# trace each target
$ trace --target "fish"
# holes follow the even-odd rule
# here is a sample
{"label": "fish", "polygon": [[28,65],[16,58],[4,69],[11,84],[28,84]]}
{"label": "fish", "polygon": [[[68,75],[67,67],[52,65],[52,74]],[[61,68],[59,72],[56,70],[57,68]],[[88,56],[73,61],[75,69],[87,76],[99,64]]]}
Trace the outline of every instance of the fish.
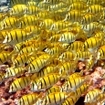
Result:
{"label": "fish", "polygon": [[24,95],[19,99],[18,100],[17,104],[20,105],[28,105],[32,104],[36,102],[38,98],[38,94],[36,93],[32,93]]}
{"label": "fish", "polygon": [[84,102],[86,103],[90,103],[95,102],[96,98],[102,93],[102,91],[98,89],[94,89],[90,91],[86,94]]}
{"label": "fish", "polygon": [[39,19],[34,15],[25,15],[21,17],[20,22],[19,28],[24,28],[29,25],[33,25],[38,26],[40,23]]}
{"label": "fish", "polygon": [[4,40],[3,43],[16,44],[26,40],[32,37],[33,35],[30,33],[25,32],[24,30],[20,29],[17,28],[17,29],[12,30],[6,35]]}
{"label": "fish", "polygon": [[42,105],[53,105],[60,104],[69,96],[65,94],[67,93],[63,92],[54,92],[52,93],[51,93],[45,96],[41,104]]}
{"label": "fish", "polygon": [[87,14],[83,15],[81,22],[82,25],[87,25],[91,23],[96,21],[97,19],[98,21],[97,17],[93,16],[95,15],[91,13],[85,13]]}
{"label": "fish", "polygon": [[68,51],[75,52],[81,51],[81,47],[83,46],[83,42],[81,41],[74,41],[74,42],[70,44],[67,48]]}
{"label": "fish", "polygon": [[1,24],[2,29],[4,29],[17,28],[19,26],[19,22],[17,18],[15,17],[7,17],[9,18],[5,18]]}
{"label": "fish", "polygon": [[21,74],[25,72],[25,68],[23,67],[16,67],[18,68],[14,67],[9,67],[6,69],[5,78],[16,77],[20,76]]}
{"label": "fish", "polygon": [[27,61],[29,58],[29,54],[28,53],[24,53],[24,54],[17,55],[17,57],[12,58],[13,66],[16,67],[22,66],[26,64],[24,63],[27,63]]}
{"label": "fish", "polygon": [[90,51],[78,51],[80,52],[76,52],[76,59],[80,60],[84,60],[88,58],[92,58],[93,55],[92,54]]}
{"label": "fish", "polygon": [[55,32],[59,33],[60,30],[61,32],[61,30],[70,26],[71,26],[71,23],[67,22],[60,20],[62,21],[57,21],[52,24],[50,28],[51,31],[55,31]]}
{"label": "fish", "polygon": [[51,73],[53,74],[49,74],[39,78],[36,82],[32,81],[31,84],[31,91],[44,91],[49,88],[53,86],[55,84],[60,80],[60,75],[56,73]]}
{"label": "fish", "polygon": [[77,10],[72,10],[68,12],[65,17],[64,21],[76,22],[80,22],[81,18],[82,20],[82,15],[81,11]]}
{"label": "fish", "polygon": [[84,50],[83,51],[87,50],[91,52],[94,52],[96,48],[97,51],[97,49],[100,45],[102,40],[97,37],[93,37],[95,36],[88,38],[84,43],[82,47]]}
{"label": "fish", "polygon": [[52,19],[45,19],[40,23],[40,27],[43,29],[48,29],[49,30],[51,26],[54,22],[54,20]]}
{"label": "fish", "polygon": [[30,46],[24,47],[20,50],[19,55],[21,54],[28,53],[32,53],[37,51],[37,49],[32,45]]}
{"label": "fish", "polygon": [[55,73],[56,71],[56,66],[52,64],[50,65],[49,65],[44,68],[40,71],[38,72],[37,77],[42,77],[46,75],[51,73]]}
{"label": "fish", "polygon": [[28,25],[30,26],[26,26],[24,29],[25,31],[29,33],[33,33],[34,38],[35,36],[40,34],[41,32],[41,28],[37,26],[33,25]]}
{"label": "fish", "polygon": [[77,77],[75,78],[69,79],[66,81],[64,83],[61,88],[61,91],[64,92],[71,92],[71,91],[75,92],[77,88],[78,88],[87,80],[82,77]]}
{"label": "fish", "polygon": [[72,32],[66,32],[62,33],[58,41],[64,43],[71,43],[75,41],[78,35],[76,33],[76,35]]}
{"label": "fish", "polygon": [[69,62],[65,62],[59,63],[57,67],[60,75],[63,75],[61,76],[65,78],[65,74],[66,76],[75,72],[77,66],[76,65],[77,62],[75,61],[67,61]]}
{"label": "fish", "polygon": [[91,23],[84,25],[81,26],[82,30],[84,30],[84,31],[89,39],[90,36],[91,37],[92,37],[92,33],[96,30],[98,29],[98,27],[99,23],[95,22],[91,22]]}
{"label": "fish", "polygon": [[59,60],[64,61],[68,61],[77,59],[76,58],[76,54],[73,53],[69,51],[65,51],[67,52],[63,52],[59,57]]}
{"label": "fish", "polygon": [[70,5],[68,11],[75,10],[85,11],[88,7],[87,3],[86,5],[85,2],[79,1],[77,2],[75,2]]}
{"label": "fish", "polygon": [[26,13],[27,9],[27,6],[24,4],[17,4],[13,6],[9,11],[10,16],[22,16]]}
{"label": "fish", "polygon": [[102,13],[104,8],[103,7],[103,6],[98,4],[94,4],[90,6],[89,6],[87,10],[87,12],[92,13],[95,15],[99,13]]}
{"label": "fish", "polygon": [[29,85],[31,80],[30,76],[26,76],[28,77],[21,77],[14,80],[10,85],[9,89],[9,93],[15,92],[23,89]]}
{"label": "fish", "polygon": [[[38,72],[48,64],[49,64],[49,61],[51,61],[51,56],[47,54],[41,57],[38,57],[30,63],[27,65],[28,71],[28,73],[33,73]],[[44,59],[44,57],[45,57],[45,58]]]}
{"label": "fish", "polygon": [[50,48],[46,48],[44,51],[49,54],[54,56],[58,56],[62,53],[63,53],[65,49],[63,49],[63,48],[59,46],[57,46]]}
{"label": "fish", "polygon": [[80,87],[76,89],[76,91],[72,93],[71,94],[75,93],[74,94],[76,98],[77,97],[79,100],[79,96],[80,98],[82,94],[83,96],[84,92],[85,94],[88,89],[90,85],[91,84],[88,84],[84,83],[84,84],[80,86]]}

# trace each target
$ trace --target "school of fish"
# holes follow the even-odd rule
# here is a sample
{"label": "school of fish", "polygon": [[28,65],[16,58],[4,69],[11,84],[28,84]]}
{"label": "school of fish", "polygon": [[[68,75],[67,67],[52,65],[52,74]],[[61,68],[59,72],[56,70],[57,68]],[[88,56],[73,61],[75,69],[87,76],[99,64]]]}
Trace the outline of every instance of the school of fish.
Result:
{"label": "school of fish", "polygon": [[[96,88],[89,91],[87,91],[92,82],[89,83],[89,76],[83,76],[83,70],[80,70],[80,72],[75,72],[78,68],[77,64],[80,61],[86,62],[86,70],[90,71],[95,64],[100,60],[105,60],[105,0],[10,0],[10,7],[7,12],[1,12],[0,15],[0,65],[7,64],[8,66],[5,72],[0,71],[0,84],[9,78],[14,78],[9,87],[9,92],[12,93],[24,89],[29,86],[31,93],[24,95],[16,101],[16,105],[74,105],[78,101],[81,96],[85,94],[84,103],[89,104],[96,104],[97,101],[102,105],[105,101],[105,93],[103,88],[101,89]],[[58,81],[62,83],[61,85],[57,85]]]}

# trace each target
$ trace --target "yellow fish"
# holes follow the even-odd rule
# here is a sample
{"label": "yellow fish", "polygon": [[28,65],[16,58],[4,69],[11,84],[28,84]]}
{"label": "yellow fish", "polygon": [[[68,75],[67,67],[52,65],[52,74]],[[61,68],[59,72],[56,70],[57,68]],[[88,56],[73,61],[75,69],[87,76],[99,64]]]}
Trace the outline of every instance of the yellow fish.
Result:
{"label": "yellow fish", "polygon": [[11,16],[21,16],[25,14],[27,10],[27,6],[24,4],[17,4],[15,5],[11,8],[9,12]]}
{"label": "yellow fish", "polygon": [[81,47],[83,46],[83,42],[81,41],[74,41],[74,42],[70,44],[67,48],[68,51],[74,52],[81,51]]}
{"label": "yellow fish", "polygon": [[41,28],[37,27],[39,26],[32,25],[28,25],[30,26],[26,26],[24,29],[25,31],[29,33],[33,33],[33,36],[39,35],[41,32]]}
{"label": "yellow fish", "polygon": [[65,43],[69,43],[74,42],[77,38],[78,35],[76,33],[76,35],[72,32],[66,32],[62,33],[58,41],[61,42]]}
{"label": "yellow fish", "polygon": [[91,22],[91,23],[84,25],[83,24],[81,28],[83,29],[81,30],[84,30],[87,36],[87,37],[91,37],[93,32],[98,29],[98,27],[99,23],[97,22]]}
{"label": "yellow fish", "polygon": [[85,99],[84,102],[86,103],[90,103],[95,102],[97,97],[102,93],[102,91],[98,89],[94,89],[90,91],[85,95]]}
{"label": "yellow fish", "polygon": [[15,67],[23,66],[26,65],[24,64],[28,62],[27,61],[29,58],[29,54],[27,53],[23,53],[25,54],[16,55],[18,56],[12,59],[13,65]]}
{"label": "yellow fish", "polygon": [[82,18],[82,14],[81,11],[77,10],[72,10],[68,12],[65,17],[64,21],[76,22],[80,22]]}
{"label": "yellow fish", "polygon": [[1,24],[2,29],[4,29],[17,28],[19,26],[19,22],[17,18],[15,17],[7,17],[9,18],[5,18]]}
{"label": "yellow fish", "polygon": [[29,85],[31,80],[30,76],[26,76],[28,77],[21,77],[14,80],[10,85],[9,92],[15,92],[19,90],[21,90],[28,86]]}
{"label": "yellow fish", "polygon": [[70,73],[74,73],[74,72],[76,69],[76,62],[70,61],[72,62],[64,62],[60,63],[57,67],[60,75],[65,76],[65,75],[69,75]]}
{"label": "yellow fish", "polygon": [[54,20],[52,19],[45,19],[40,23],[40,27],[43,29],[48,29],[49,30],[51,26],[54,22]]}
{"label": "yellow fish", "polygon": [[91,52],[92,52],[96,49],[97,51],[97,49],[100,45],[102,41],[100,38],[96,37],[93,36],[93,37],[88,38],[84,43],[82,47],[83,49],[83,51],[88,50]]}
{"label": "yellow fish", "polygon": [[61,20],[62,21],[58,21],[54,23],[53,23],[50,29],[51,31],[55,31],[58,32],[65,28],[69,27],[70,25],[71,27],[71,23],[67,22],[65,22]]}
{"label": "yellow fish", "polygon": [[70,5],[68,10],[70,11],[73,10],[79,10],[84,11],[88,8],[87,4],[81,1],[82,2],[75,2]]}
{"label": "yellow fish", "polygon": [[31,105],[36,102],[38,98],[38,94],[36,93],[29,93],[31,94],[24,95],[19,99],[18,100],[17,104],[18,102],[18,105]]}
{"label": "yellow fish", "polygon": [[19,27],[21,28],[24,28],[29,25],[33,25],[38,26],[40,23],[39,19],[34,15],[23,15],[25,16],[21,17],[20,22],[21,20],[20,25]]}
{"label": "yellow fish", "polygon": [[4,40],[3,43],[16,44],[26,40],[32,37],[34,35],[32,33],[28,33],[21,29],[16,29],[12,30],[6,35]]}
{"label": "yellow fish", "polygon": [[6,69],[5,78],[13,77],[17,76],[16,77],[21,75],[21,74],[25,72],[25,68],[21,67],[16,67],[18,68],[13,67],[9,67]]}
{"label": "yellow fish", "polygon": [[65,82],[62,86],[61,89],[61,91],[69,92],[72,91],[76,91],[76,89],[82,85],[82,84],[87,80],[82,77],[77,77],[75,78],[69,79],[66,81]]}
{"label": "yellow fish", "polygon": [[24,48],[20,50],[19,54],[30,53],[36,52],[37,50],[33,45],[29,45],[31,46],[23,47]]}
{"label": "yellow fish", "polygon": [[38,81],[34,83],[34,80],[32,81],[31,86],[31,90],[34,91],[44,91],[49,88],[51,87],[60,80],[60,75],[55,73],[50,74],[43,76],[45,77],[41,77],[37,80]]}
{"label": "yellow fish", "polygon": [[96,4],[94,4],[90,6],[89,7],[87,10],[87,12],[92,13],[95,15],[95,14],[102,13],[104,9],[102,5]]}
{"label": "yellow fish", "polygon": [[[39,57],[32,61],[30,64],[28,64],[27,68],[28,67],[28,73],[35,73],[35,72],[39,72],[42,68],[45,67],[48,63],[51,63],[49,62],[51,58],[51,56],[47,54],[47,55],[44,56],[42,57]],[[44,58],[45,57],[45,58]]]}
{"label": "yellow fish", "polygon": [[59,56],[59,60],[64,61],[68,61],[77,59],[76,58],[76,54],[73,53],[69,51],[67,51],[63,53]]}
{"label": "yellow fish", "polygon": [[41,105],[53,105],[60,104],[69,96],[64,92],[54,92],[52,93],[51,93],[45,96],[43,100]]}
{"label": "yellow fish", "polygon": [[52,65],[49,65],[41,70],[42,71],[39,71],[37,75],[38,77],[42,77],[50,73],[55,73],[56,71],[56,67],[55,66],[51,64]]}
{"label": "yellow fish", "polygon": [[88,14],[83,15],[81,22],[82,25],[86,25],[92,22],[96,22],[95,21],[97,17],[93,16],[95,15],[91,13],[86,13]]}
{"label": "yellow fish", "polygon": [[76,59],[80,60],[84,60],[88,58],[91,58],[92,57],[92,53],[89,51],[78,51],[80,52],[76,52]]}

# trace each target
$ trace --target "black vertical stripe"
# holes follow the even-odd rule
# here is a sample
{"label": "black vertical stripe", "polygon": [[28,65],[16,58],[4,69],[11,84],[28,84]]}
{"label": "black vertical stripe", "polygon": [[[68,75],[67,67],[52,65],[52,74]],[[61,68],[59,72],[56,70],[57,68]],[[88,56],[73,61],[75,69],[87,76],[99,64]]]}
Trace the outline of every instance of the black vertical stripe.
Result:
{"label": "black vertical stripe", "polygon": [[[17,80],[18,84],[19,84],[21,89],[22,89],[22,82],[21,84],[22,81]],[[22,79],[21,77],[20,79]],[[17,86],[17,88],[18,88],[18,87]]]}
{"label": "black vertical stripe", "polygon": [[54,94],[53,93],[54,100],[54,104],[56,105],[57,103],[56,96],[58,95]]}

